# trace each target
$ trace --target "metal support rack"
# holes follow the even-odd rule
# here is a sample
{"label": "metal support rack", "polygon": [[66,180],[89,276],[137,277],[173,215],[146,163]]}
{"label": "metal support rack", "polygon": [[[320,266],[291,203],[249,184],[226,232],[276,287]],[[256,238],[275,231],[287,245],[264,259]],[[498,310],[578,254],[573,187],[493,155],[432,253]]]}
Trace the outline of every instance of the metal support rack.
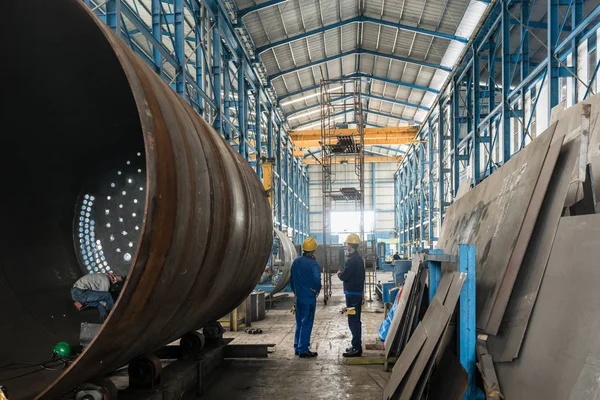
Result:
{"label": "metal support rack", "polygon": [[[432,248],[437,240],[446,209],[456,198],[460,183],[476,185],[505,163],[549,126],[552,108],[562,103],[568,107],[597,93],[600,86],[597,77],[600,64],[597,47],[598,30],[600,26],[600,5],[597,0],[531,1],[498,0],[489,4],[479,28],[464,49],[463,57],[451,73],[421,126],[416,142],[409,149],[395,175],[396,225],[402,250],[408,257],[423,248]],[[546,15],[540,22],[535,16]]]}
{"label": "metal support rack", "polygon": [[442,250],[431,250],[425,257],[425,267],[429,272],[429,296],[430,302],[434,297],[442,275],[442,263],[455,263],[458,271],[467,274],[459,297],[458,332],[458,353],[461,365],[467,373],[469,385],[463,400],[472,400],[479,399],[481,394],[474,381],[477,360],[476,355],[477,334],[476,329],[476,246],[472,244],[460,244],[458,256],[444,254]]}
{"label": "metal support rack", "polygon": [[[331,238],[331,213],[336,207],[336,203],[353,204],[359,216],[359,222],[361,242],[361,254],[366,255],[364,240],[364,197],[365,191],[364,172],[364,120],[360,78],[322,80],[320,87],[321,109],[321,171],[323,215],[323,247],[333,244]],[[346,168],[347,161],[341,164],[337,159],[342,158],[347,159],[348,155],[354,158],[354,173],[360,187],[351,187],[334,190],[334,184],[336,180],[336,174]],[[337,131],[338,127],[335,122],[335,115],[340,112],[353,113],[357,128],[355,133],[346,133],[342,135]],[[330,261],[326,250],[323,268],[323,290],[325,305],[331,296],[331,280]],[[342,103],[334,103],[335,99],[340,96],[349,99]],[[369,300],[371,300],[372,288],[369,284]],[[331,89],[332,84],[340,86],[336,89]]]}

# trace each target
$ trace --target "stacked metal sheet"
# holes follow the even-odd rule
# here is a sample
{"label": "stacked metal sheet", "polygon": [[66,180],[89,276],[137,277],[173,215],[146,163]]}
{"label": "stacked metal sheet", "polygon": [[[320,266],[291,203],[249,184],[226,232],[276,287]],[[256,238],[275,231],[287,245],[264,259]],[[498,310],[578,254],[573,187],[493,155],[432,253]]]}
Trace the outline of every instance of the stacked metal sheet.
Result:
{"label": "stacked metal sheet", "polygon": [[[386,353],[388,357],[395,356],[397,348],[401,349],[399,356],[393,367],[392,374],[384,391],[383,399],[421,399],[426,391],[435,365],[439,363],[449,343],[450,321],[455,309],[466,275],[458,272],[449,272],[442,277],[435,295],[428,307],[421,322],[413,330],[413,324],[418,320],[411,311],[410,300],[420,301],[418,294],[419,284],[413,280],[413,276],[425,276],[421,256],[417,255],[414,260],[414,268],[410,271],[388,335],[390,341],[386,340]],[[457,389],[460,394],[455,399],[461,399],[466,389],[466,384],[463,390]],[[451,399],[446,394],[445,399]],[[451,361],[452,357],[445,357]]]}
{"label": "stacked metal sheet", "polygon": [[596,96],[563,111],[553,110],[553,119],[566,137],[532,236],[505,314],[497,336],[489,336],[488,343],[490,353],[494,359],[502,392],[507,399],[599,399],[600,393],[600,299],[597,288],[600,284],[598,269],[600,234],[600,215],[596,214],[600,171],[600,126],[597,122],[600,111],[600,97]]}
{"label": "stacked metal sheet", "polygon": [[[486,388],[489,398],[524,399],[600,399],[600,267],[600,218],[597,201],[600,181],[600,95],[565,110],[554,110],[551,126],[503,166],[474,188],[462,194],[447,210],[438,245],[447,254],[457,254],[459,244],[477,244],[477,326],[479,331],[487,334],[487,348],[480,356],[480,366],[488,377],[494,374],[493,383],[488,379]],[[460,398],[465,380],[453,353],[444,351],[449,340],[442,332],[451,332],[446,328],[454,309],[453,301],[448,302],[448,282],[454,274],[454,264],[447,264],[437,293],[422,321],[415,327],[408,309],[420,276],[415,266],[410,272],[388,338],[394,338],[386,344],[386,356],[399,356],[383,398],[420,399],[429,386],[428,398]],[[437,296],[446,296],[444,302]]]}
{"label": "stacked metal sheet", "polygon": [[478,329],[489,334],[487,341],[490,355],[495,363],[501,390],[507,399],[597,399],[600,394],[599,344],[597,340],[600,324],[600,303],[596,297],[600,277],[593,270],[598,258],[591,243],[600,243],[600,216],[595,215],[600,161],[600,124],[596,124],[600,110],[600,97],[596,96],[567,110],[553,112],[553,125],[504,166],[449,207],[440,238],[439,247],[452,254],[459,243],[475,243],[477,247],[477,283]]}

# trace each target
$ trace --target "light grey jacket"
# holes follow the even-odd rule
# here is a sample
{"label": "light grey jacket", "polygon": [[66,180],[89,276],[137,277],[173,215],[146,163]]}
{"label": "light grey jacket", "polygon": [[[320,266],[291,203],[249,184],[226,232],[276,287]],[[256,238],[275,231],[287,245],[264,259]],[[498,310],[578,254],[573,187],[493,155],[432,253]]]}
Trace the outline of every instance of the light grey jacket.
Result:
{"label": "light grey jacket", "polygon": [[82,290],[86,290],[99,291],[105,292],[109,291],[111,283],[110,279],[107,274],[101,273],[94,273],[82,276],[79,280],[77,280],[73,286],[73,288],[77,288]]}

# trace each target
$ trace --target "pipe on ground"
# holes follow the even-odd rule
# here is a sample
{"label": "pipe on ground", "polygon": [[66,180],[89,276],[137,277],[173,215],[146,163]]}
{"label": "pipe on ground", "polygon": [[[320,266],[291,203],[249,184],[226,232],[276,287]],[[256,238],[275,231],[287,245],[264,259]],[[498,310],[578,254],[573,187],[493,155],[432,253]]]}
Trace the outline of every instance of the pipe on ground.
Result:
{"label": "pipe on ground", "polygon": [[79,326],[91,313],[74,309],[69,288],[83,273],[109,271],[127,273],[127,281],[116,304],[98,335],[77,359],[64,371],[37,370],[20,378],[14,377],[26,369],[0,368],[0,383],[8,388],[11,399],[34,398],[57,399],[84,382],[107,373],[194,330],[234,309],[252,291],[266,264],[272,244],[272,218],[267,196],[253,169],[202,118],[78,0],[21,0],[8,3],[7,19],[0,27],[0,42],[7,57],[1,64],[0,92],[3,99],[0,174],[4,188],[0,201],[0,316],[2,323],[0,346],[0,365],[48,359],[56,341],[78,342]]}

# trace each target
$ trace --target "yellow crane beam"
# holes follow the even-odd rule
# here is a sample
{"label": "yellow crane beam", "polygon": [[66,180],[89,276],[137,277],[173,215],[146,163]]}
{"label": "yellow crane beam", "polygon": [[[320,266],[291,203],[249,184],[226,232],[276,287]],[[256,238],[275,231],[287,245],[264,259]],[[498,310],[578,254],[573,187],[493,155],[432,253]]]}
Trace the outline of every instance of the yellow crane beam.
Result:
{"label": "yellow crane beam", "polygon": [[[402,160],[402,156],[373,156],[369,155],[364,157],[364,163],[383,163],[385,162],[390,163],[396,163]],[[352,156],[339,156],[332,159],[332,163],[338,164],[343,163],[356,163],[356,157]],[[319,164],[323,162],[323,159],[320,157],[318,161],[313,157],[303,159],[304,164]]]}
{"label": "yellow crane beam", "polygon": [[[417,127],[393,127],[389,128],[364,128],[364,145],[382,145],[409,144],[414,142],[418,129]],[[289,134],[296,148],[317,147],[321,146],[321,130],[305,130],[303,131],[294,131]],[[348,136],[358,134],[357,129],[336,129],[329,131],[329,136]]]}
{"label": "yellow crane beam", "polygon": [[[411,135],[414,137],[417,133],[419,128],[416,126],[403,126],[401,127],[390,127],[372,128],[370,127],[364,128],[364,132],[365,136],[386,136]],[[335,136],[341,136],[358,135],[358,128],[336,128],[328,130],[328,135]],[[312,129],[310,130],[298,130],[290,132],[290,137],[298,137],[318,135],[320,137],[321,133],[321,129]]]}
{"label": "yellow crane beam", "polygon": [[[364,138],[364,145],[389,145],[410,144],[415,142],[414,135],[409,138],[385,138],[381,139],[373,138]],[[320,141],[320,137],[317,139],[311,139],[307,140],[303,139],[302,140],[294,141],[294,145],[298,148],[321,147]]]}

